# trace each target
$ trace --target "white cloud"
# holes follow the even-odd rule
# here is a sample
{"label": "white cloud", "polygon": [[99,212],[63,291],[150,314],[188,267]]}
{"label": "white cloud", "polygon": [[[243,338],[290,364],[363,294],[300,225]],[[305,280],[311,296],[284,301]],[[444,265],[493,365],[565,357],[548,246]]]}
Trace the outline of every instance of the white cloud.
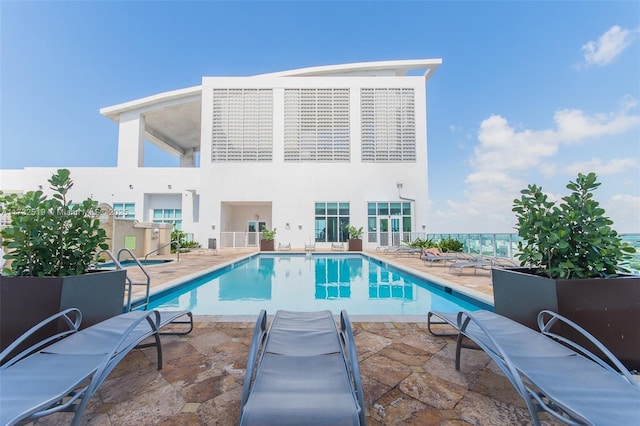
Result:
{"label": "white cloud", "polygon": [[609,64],[615,60],[622,52],[632,44],[639,29],[631,30],[622,28],[615,24],[596,41],[589,41],[581,47],[586,64],[591,65],[604,66]]}
{"label": "white cloud", "polygon": [[566,109],[558,111],[554,114],[554,120],[558,127],[557,133],[559,141],[570,142],[579,142],[587,138],[592,138],[606,135],[623,133],[640,123],[640,115],[627,115],[629,102],[628,99],[625,104],[621,105],[623,109],[617,112],[608,114],[603,114],[599,113],[588,116],[583,111],[575,109]]}
{"label": "white cloud", "polygon": [[595,158],[589,161],[580,162],[576,162],[566,167],[565,171],[573,175],[577,175],[579,173],[595,172],[599,177],[623,173],[630,169],[638,169],[639,165],[638,158],[628,157],[629,158],[612,159],[604,163],[600,158]]}
{"label": "white cloud", "polygon": [[620,233],[637,233],[640,220],[640,196],[624,194],[617,194],[612,196],[610,200],[605,203],[602,203],[602,206],[605,210],[605,214],[613,220],[613,228]]}
{"label": "white cloud", "polygon": [[447,200],[447,213],[438,215],[431,224],[439,232],[513,232],[515,218],[511,211],[513,200],[520,197],[519,191],[527,186],[534,176],[552,177],[561,171],[562,175],[571,174],[572,179],[579,172],[595,171],[599,176],[624,173],[639,167],[639,160],[635,157],[605,160],[597,159],[565,165],[570,158],[555,158],[560,146],[570,146],[598,137],[620,134],[640,125],[640,115],[633,115],[629,110],[638,103],[631,97],[625,97],[621,103],[621,110],[616,112],[591,114],[575,109],[558,110],[554,115],[555,129],[515,129],[507,119],[499,115],[493,115],[482,121],[478,131],[478,143],[469,162],[474,170],[465,177],[466,189],[463,200]]}

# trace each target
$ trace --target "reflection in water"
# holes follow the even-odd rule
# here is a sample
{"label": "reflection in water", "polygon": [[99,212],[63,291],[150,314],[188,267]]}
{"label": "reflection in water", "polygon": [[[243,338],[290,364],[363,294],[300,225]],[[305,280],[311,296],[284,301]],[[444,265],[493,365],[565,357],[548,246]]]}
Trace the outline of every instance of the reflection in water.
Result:
{"label": "reflection in water", "polygon": [[330,258],[319,258],[314,262],[315,272],[315,298],[331,300],[336,299],[347,299],[351,297],[351,282],[360,279],[363,259],[359,258],[328,257]]}
{"label": "reflection in water", "polygon": [[368,276],[369,284],[369,298],[376,299],[391,299],[414,300],[414,284],[409,283],[398,273],[394,273],[377,265],[373,267],[370,267]]}
{"label": "reflection in water", "polygon": [[328,309],[337,315],[344,308],[352,315],[423,315],[431,309],[450,312],[462,309],[477,310],[480,306],[453,297],[413,276],[408,275],[360,255],[348,254],[312,255],[314,256],[263,254],[192,281],[183,288],[152,302],[151,307],[190,309],[196,315],[256,315],[262,308],[273,314],[278,309],[301,311],[314,311]]}
{"label": "reflection in water", "polygon": [[248,263],[228,273],[221,276],[219,280],[219,300],[223,301],[242,300],[270,300],[272,292],[272,280],[275,270],[275,258],[271,257],[258,257],[257,262]]}

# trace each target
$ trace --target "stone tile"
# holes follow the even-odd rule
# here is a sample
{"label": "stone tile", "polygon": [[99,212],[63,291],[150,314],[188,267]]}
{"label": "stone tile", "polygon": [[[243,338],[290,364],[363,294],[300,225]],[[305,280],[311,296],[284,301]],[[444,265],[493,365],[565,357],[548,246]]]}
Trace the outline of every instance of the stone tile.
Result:
{"label": "stone tile", "polygon": [[97,391],[103,403],[112,403],[117,405],[135,399],[142,394],[146,394],[159,388],[170,387],[167,381],[163,378],[158,370],[154,368],[145,368],[140,370],[130,372],[129,374],[111,379],[112,378],[108,378]]}
{"label": "stone tile", "polygon": [[396,387],[394,389],[375,402],[370,412],[370,416],[375,419],[386,425],[402,424],[416,412],[424,411],[427,407],[422,403],[402,393]]}
{"label": "stone tile", "polygon": [[372,333],[367,331],[364,331],[357,334],[354,338],[359,360],[363,360],[387,346],[391,344],[393,340]]}
{"label": "stone tile", "polygon": [[237,387],[215,398],[201,404],[197,413],[202,422],[207,425],[213,425],[228,426],[235,425],[239,422],[240,403],[242,392],[242,387]]}
{"label": "stone tile", "polygon": [[409,367],[401,363],[380,355],[373,355],[360,364],[360,368],[361,374],[384,384],[391,386],[395,386],[412,373],[412,369]]}
{"label": "stone tile", "polygon": [[459,385],[467,387],[474,383],[480,373],[479,369],[464,368],[460,371],[455,371],[455,364],[453,359],[448,358],[437,355],[430,358],[423,366],[423,370],[432,375]]}
{"label": "stone tile", "polygon": [[114,409],[110,410],[109,416],[113,425],[122,425],[129,424],[133,425],[154,424],[181,413],[182,408],[186,402],[182,396],[170,385],[151,389],[142,387],[137,389],[138,395],[134,398],[119,403]]}
{"label": "stone tile", "polygon": [[459,413],[460,419],[473,425],[492,426],[515,425],[526,425],[531,424],[531,419],[527,410],[508,404],[501,402],[475,392],[468,392],[455,408],[455,412]]}
{"label": "stone tile", "polygon": [[402,342],[410,346],[426,351],[431,354],[437,354],[447,343],[446,341],[433,337],[425,330],[421,329],[417,331],[413,330],[402,337]]}
{"label": "stone tile", "polygon": [[[461,371],[464,373],[472,373],[486,367],[491,361],[490,357],[482,350],[477,350],[463,349],[461,353]],[[455,367],[455,348],[456,346],[455,341],[450,341],[442,350],[437,353],[438,356],[452,360],[451,361],[451,365]]]}
{"label": "stone tile", "polygon": [[509,380],[503,375],[498,375],[487,369],[483,369],[479,374],[478,378],[473,385],[471,385],[470,390],[499,401],[526,409],[526,405],[524,401],[519,395]]}
{"label": "stone tile", "polygon": [[383,383],[377,381],[365,375],[361,374],[363,387],[364,399],[365,404],[369,407],[383,395],[390,391],[394,386],[387,385]]}
{"label": "stone tile", "polygon": [[452,409],[463,397],[467,391],[465,387],[456,384],[425,373],[414,373],[402,381],[399,386],[399,389],[406,394],[426,404],[439,409]]}
{"label": "stone tile", "polygon": [[408,345],[403,342],[399,343],[394,343],[382,349],[379,354],[408,366],[420,366],[428,361],[430,357],[430,354],[424,351]]}
{"label": "stone tile", "polygon": [[225,373],[220,375],[212,377],[202,381],[187,385],[181,388],[180,393],[182,394],[186,401],[202,403],[215,398],[223,394],[240,386],[230,375]]}
{"label": "stone tile", "polygon": [[166,362],[161,372],[162,376],[170,383],[175,384],[178,382],[182,385],[196,382],[203,379],[202,375],[208,372],[210,376],[214,375],[213,368],[214,363],[211,357],[207,357],[197,351],[193,351],[188,355],[181,358]]}
{"label": "stone tile", "polygon": [[203,422],[196,413],[188,412],[182,412],[170,417],[153,424],[159,426],[206,426],[208,423]]}

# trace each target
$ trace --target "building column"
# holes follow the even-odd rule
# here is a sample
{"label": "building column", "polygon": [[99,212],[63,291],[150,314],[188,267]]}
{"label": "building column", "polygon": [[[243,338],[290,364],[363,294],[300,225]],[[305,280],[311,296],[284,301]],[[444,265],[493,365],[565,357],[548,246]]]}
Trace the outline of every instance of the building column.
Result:
{"label": "building column", "polygon": [[196,166],[195,161],[195,150],[193,149],[187,149],[184,154],[180,155],[180,162],[179,166],[182,167],[194,167]]}
{"label": "building column", "polygon": [[144,151],[145,125],[144,116],[137,112],[127,112],[120,115],[119,124],[118,147],[118,161],[117,166],[120,168],[134,168],[143,167],[144,161]]}

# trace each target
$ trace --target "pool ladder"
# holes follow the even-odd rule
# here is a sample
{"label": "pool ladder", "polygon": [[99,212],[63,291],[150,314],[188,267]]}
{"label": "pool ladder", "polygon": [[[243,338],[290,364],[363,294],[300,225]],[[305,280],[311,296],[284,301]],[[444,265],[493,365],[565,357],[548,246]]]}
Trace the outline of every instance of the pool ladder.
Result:
{"label": "pool ladder", "polygon": [[115,257],[110,250],[101,250],[96,253],[95,260],[93,267],[97,269],[100,265],[98,261],[100,255],[104,254],[108,256],[115,265],[116,270],[120,270],[124,269],[121,264],[121,257],[122,253],[127,253],[140,269],[146,277],[146,282],[133,282],[131,278],[126,273],[125,277],[127,285],[126,285],[125,290],[127,293],[127,304],[124,312],[128,312],[132,310],[132,303],[133,286],[145,286],[146,288],[144,300],[137,303],[133,307],[135,309],[140,309],[147,310],[149,304],[150,294],[151,277],[137,257],[127,248],[121,248]]}

